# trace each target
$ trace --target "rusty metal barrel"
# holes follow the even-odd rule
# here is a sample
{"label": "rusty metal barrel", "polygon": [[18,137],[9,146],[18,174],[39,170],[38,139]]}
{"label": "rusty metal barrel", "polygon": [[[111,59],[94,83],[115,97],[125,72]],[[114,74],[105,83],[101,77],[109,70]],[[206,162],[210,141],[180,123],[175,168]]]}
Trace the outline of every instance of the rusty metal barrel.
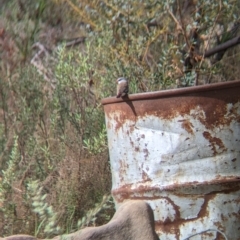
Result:
{"label": "rusty metal barrel", "polygon": [[[110,97],[102,100],[105,113],[112,177],[112,193],[117,207],[129,199],[141,199],[146,201],[154,211],[155,229],[161,240],[182,240],[196,234],[195,239],[224,239],[219,233],[224,233],[228,240],[240,240],[240,112],[240,81],[233,81],[200,86],[154,92],[134,94],[122,99]],[[202,233],[201,238],[198,234]]]}

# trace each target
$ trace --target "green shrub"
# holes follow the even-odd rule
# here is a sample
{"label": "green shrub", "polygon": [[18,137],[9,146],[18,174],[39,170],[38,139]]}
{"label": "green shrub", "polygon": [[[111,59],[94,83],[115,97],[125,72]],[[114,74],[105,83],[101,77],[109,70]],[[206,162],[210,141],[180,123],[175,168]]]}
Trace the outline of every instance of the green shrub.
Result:
{"label": "green shrub", "polygon": [[[220,53],[215,54],[210,58],[204,59],[200,56],[210,49],[233,38],[239,34],[239,4],[236,0],[216,1],[184,1],[180,0],[162,1],[138,1],[132,0],[126,1],[122,0],[116,1],[111,0],[107,1],[74,1],[67,0],[70,6],[79,18],[86,22],[87,26],[95,40],[93,52],[97,55],[99,63],[98,67],[102,66],[102,71],[105,75],[104,84],[120,76],[125,76],[129,78],[131,93],[172,88],[176,87],[203,84],[211,82],[232,80],[238,78],[236,73],[235,77],[228,71],[229,67],[229,57],[234,61],[239,61],[238,51],[238,47],[233,48],[233,51],[228,51],[219,58]],[[236,63],[230,68],[238,73],[238,68]]]}

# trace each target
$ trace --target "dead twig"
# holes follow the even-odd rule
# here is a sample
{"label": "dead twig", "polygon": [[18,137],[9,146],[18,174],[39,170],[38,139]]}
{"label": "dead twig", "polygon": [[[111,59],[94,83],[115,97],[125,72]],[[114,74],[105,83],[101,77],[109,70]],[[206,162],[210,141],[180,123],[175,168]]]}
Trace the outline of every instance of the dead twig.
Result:
{"label": "dead twig", "polygon": [[240,36],[238,36],[234,38],[211,49],[205,52],[203,55],[204,58],[207,58],[219,52],[227,50],[227,49],[235,46],[236,45],[240,43]]}
{"label": "dead twig", "polygon": [[66,41],[65,47],[69,47],[74,46],[78,44],[85,43],[86,37],[78,37],[80,38],[73,39],[70,41]]}

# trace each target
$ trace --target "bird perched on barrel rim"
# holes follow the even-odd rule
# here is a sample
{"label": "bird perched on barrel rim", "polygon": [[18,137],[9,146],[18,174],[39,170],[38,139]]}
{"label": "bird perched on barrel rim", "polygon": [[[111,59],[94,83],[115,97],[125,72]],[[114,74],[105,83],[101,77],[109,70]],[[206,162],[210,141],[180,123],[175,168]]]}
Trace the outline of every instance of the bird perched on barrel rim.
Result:
{"label": "bird perched on barrel rim", "polygon": [[116,80],[117,84],[117,95],[116,97],[118,98],[126,96],[128,93],[128,80],[123,77],[121,77]]}

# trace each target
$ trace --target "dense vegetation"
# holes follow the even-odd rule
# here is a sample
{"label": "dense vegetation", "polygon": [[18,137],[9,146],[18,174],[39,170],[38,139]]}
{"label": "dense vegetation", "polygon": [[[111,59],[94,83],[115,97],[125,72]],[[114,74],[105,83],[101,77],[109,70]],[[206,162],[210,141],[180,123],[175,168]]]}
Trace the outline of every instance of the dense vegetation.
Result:
{"label": "dense vegetation", "polygon": [[150,91],[239,79],[239,49],[237,45],[208,56],[209,50],[239,36],[239,18],[240,2],[236,0],[170,0],[166,1],[100,0],[1,0],[0,5],[0,180],[0,237],[18,233],[31,234],[42,238],[75,231],[87,224],[97,225],[108,221],[113,212],[112,202],[110,196],[111,180],[103,109],[100,102],[102,98],[115,95],[115,79],[120,76],[125,76],[129,79],[131,93]]}

